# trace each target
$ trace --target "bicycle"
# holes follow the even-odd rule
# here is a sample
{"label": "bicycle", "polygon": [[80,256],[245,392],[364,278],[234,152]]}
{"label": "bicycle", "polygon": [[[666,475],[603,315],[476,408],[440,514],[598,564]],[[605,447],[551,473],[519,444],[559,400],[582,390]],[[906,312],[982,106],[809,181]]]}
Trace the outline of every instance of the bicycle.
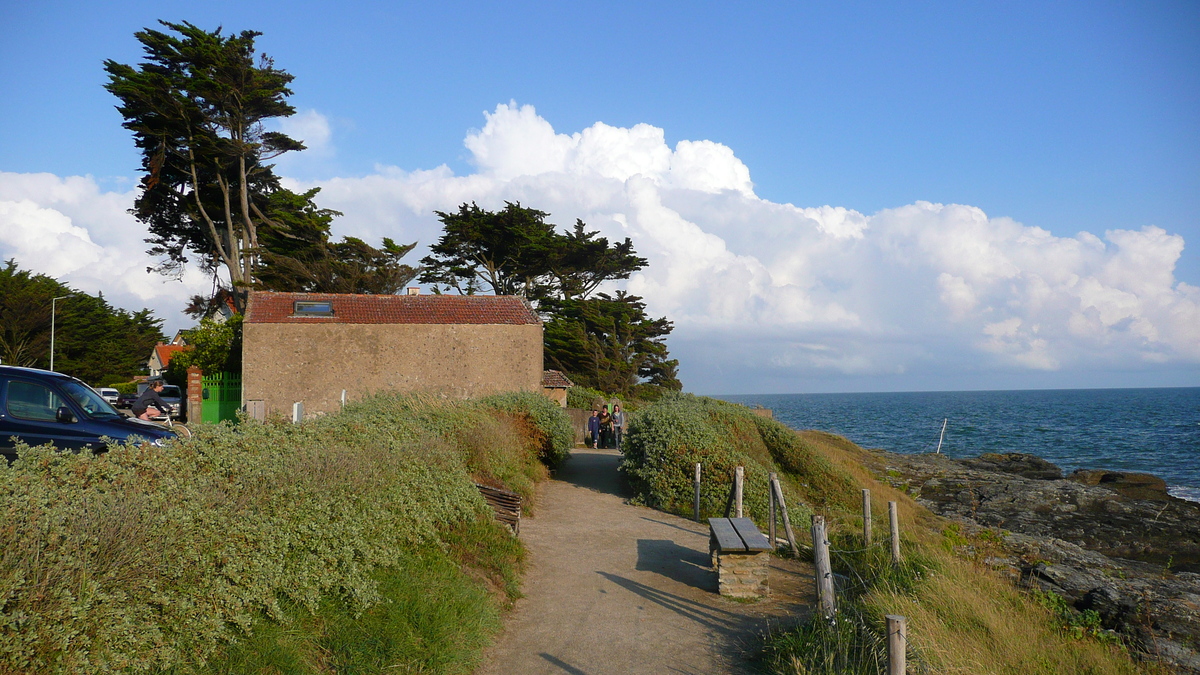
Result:
{"label": "bicycle", "polygon": [[176,434],[180,438],[192,438],[192,433],[186,425],[172,417],[174,411],[170,411],[151,418],[148,420],[165,427]]}

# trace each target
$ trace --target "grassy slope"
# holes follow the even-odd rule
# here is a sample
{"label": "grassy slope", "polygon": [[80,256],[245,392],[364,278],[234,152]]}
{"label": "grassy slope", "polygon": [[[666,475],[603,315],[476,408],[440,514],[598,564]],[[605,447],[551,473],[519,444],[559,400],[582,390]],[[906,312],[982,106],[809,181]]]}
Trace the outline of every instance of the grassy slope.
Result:
{"label": "grassy slope", "polygon": [[[826,515],[833,549],[858,552],[834,554],[834,569],[849,580],[840,598],[840,620],[832,625],[821,620],[771,637],[764,656],[765,667],[776,673],[878,673],[884,656],[883,615],[898,614],[907,616],[911,672],[1047,674],[1118,674],[1146,672],[1119,647],[1089,631],[1069,630],[1057,615],[986,568],[981,562],[997,539],[987,533],[969,541],[953,526],[873,476],[863,465],[864,451],[841,437],[813,431],[797,433],[737,405],[683,395],[667,399],[639,413],[631,423],[624,467],[643,502],[682,514],[691,513],[691,466],[702,461],[706,471],[704,510],[710,516],[722,511],[729,473],[738,462],[747,465],[749,515],[764,523],[765,473],[779,471],[791,504],[798,499],[805,505],[791,512],[799,535],[808,528],[807,510]],[[887,501],[896,501],[902,526],[905,564],[896,569],[882,545],[865,550],[861,533],[861,487],[871,489],[876,541],[886,537]],[[953,552],[967,549],[975,552],[967,559]]]}
{"label": "grassy slope", "polygon": [[166,445],[116,448],[99,457],[64,455],[45,448],[28,449],[0,480],[0,672],[164,672],[181,673],[470,672],[499,623],[499,610],[515,597],[523,549],[492,517],[472,482],[504,486],[529,496],[549,464],[565,456],[572,436],[566,416],[545,398],[530,393],[463,402],[407,397],[379,397],[302,425],[279,424],[199,427],[195,438]]}

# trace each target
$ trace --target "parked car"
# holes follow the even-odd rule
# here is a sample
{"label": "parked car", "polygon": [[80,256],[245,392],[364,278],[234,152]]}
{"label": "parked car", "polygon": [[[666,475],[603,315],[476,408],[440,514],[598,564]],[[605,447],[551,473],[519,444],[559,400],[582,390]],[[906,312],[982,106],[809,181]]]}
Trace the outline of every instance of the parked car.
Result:
{"label": "parked car", "polygon": [[101,387],[96,389],[96,392],[101,395],[102,398],[111,405],[115,406],[119,399],[120,393],[117,389]]}
{"label": "parked car", "polygon": [[121,442],[139,439],[158,444],[175,437],[174,433],[154,423],[128,418],[118,412],[96,392],[78,379],[60,373],[30,368],[0,366],[0,453],[10,462],[16,457],[15,445],[17,438],[32,446],[53,443],[56,448],[74,452],[86,450],[102,451],[107,447],[101,438],[106,437]]}
{"label": "parked car", "polygon": [[[163,402],[172,407],[174,417],[182,421],[186,421],[186,412],[187,400],[180,388],[175,385],[165,384],[159,395]],[[138,384],[138,389],[139,395],[149,387],[147,383]],[[131,407],[137,397],[135,396],[133,401],[130,402]]]}
{"label": "parked car", "polygon": [[131,408],[133,404],[137,399],[139,395],[136,393],[128,393],[126,394],[120,394],[114,407],[121,408]]}

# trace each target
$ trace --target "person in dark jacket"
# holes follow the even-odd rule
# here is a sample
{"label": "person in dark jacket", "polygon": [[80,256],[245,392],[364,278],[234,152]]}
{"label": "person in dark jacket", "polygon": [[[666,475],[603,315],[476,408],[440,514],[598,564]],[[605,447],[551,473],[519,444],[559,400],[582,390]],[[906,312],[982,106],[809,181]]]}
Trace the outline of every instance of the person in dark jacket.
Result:
{"label": "person in dark jacket", "polygon": [[139,419],[150,420],[165,413],[170,414],[174,409],[161,398],[160,393],[164,387],[164,381],[155,379],[142,393],[131,407],[132,414]]}
{"label": "person in dark jacket", "polygon": [[620,450],[621,448],[625,423],[625,417],[620,405],[616,404],[613,409],[612,420],[614,430],[615,448]]}
{"label": "person in dark jacket", "polygon": [[599,448],[600,422],[597,410],[591,410],[591,416],[588,420],[588,430],[591,440],[591,447],[595,448]]}

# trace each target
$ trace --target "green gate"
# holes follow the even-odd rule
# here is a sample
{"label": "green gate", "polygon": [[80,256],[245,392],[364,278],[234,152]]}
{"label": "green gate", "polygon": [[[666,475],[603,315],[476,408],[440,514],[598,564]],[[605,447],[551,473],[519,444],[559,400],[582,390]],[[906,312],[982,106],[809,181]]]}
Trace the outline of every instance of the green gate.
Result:
{"label": "green gate", "polygon": [[218,423],[225,420],[236,420],[237,412],[241,406],[241,375],[237,373],[219,373],[203,376],[202,393],[202,410],[201,421],[205,423]]}

